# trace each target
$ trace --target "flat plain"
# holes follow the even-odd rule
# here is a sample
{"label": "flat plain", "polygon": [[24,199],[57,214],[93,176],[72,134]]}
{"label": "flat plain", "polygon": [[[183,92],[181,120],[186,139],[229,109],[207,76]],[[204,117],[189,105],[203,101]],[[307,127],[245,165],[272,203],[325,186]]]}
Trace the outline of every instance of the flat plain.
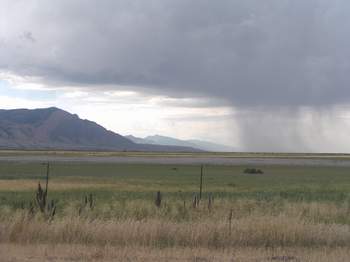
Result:
{"label": "flat plain", "polygon": [[[344,155],[260,154],[255,153],[219,154],[184,154],[87,152],[32,152],[0,151],[0,250],[7,250],[5,261],[98,261],[210,261],[347,261],[350,251],[350,176],[349,157]],[[54,216],[49,218],[37,209],[35,198],[38,184],[45,185],[46,161],[50,161],[50,174],[48,194],[49,201],[53,200],[57,208]],[[205,159],[217,160],[217,158],[235,160],[234,164],[201,161]],[[195,199],[199,199],[201,164],[203,164],[203,183],[201,200],[196,204]],[[262,169],[263,174],[244,174],[246,168]],[[158,191],[162,194],[160,208],[155,205],[155,198]],[[93,200],[91,207],[85,203],[90,196]],[[140,158],[148,161],[134,161]],[[171,158],[173,162],[163,161]]]}

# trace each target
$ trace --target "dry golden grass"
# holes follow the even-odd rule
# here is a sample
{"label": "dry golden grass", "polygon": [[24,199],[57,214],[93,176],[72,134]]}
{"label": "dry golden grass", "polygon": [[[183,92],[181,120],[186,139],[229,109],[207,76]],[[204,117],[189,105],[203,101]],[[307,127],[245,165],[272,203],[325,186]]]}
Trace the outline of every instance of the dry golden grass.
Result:
{"label": "dry golden grass", "polygon": [[[163,206],[160,210],[147,200],[128,200],[123,207],[118,205],[107,206],[101,205],[78,216],[74,205],[68,206],[52,221],[47,221],[39,213],[33,217],[25,210],[14,210],[2,208],[0,214],[0,261],[146,261],[291,261],[328,261],[349,261],[350,253],[350,227],[347,223],[335,222],[341,218],[349,216],[348,204],[339,205],[328,203],[273,203],[248,200],[240,200],[233,203],[227,200],[216,201],[213,211],[209,212],[204,201],[198,209],[187,208],[189,219],[174,219],[183,211]],[[122,208],[123,216],[107,215],[105,214]],[[230,227],[227,213],[232,209],[233,213]],[[164,213],[168,208],[170,213]]]}
{"label": "dry golden grass", "polygon": [[[50,184],[50,191],[62,191],[62,190],[66,191],[78,189],[87,189],[91,188],[98,189],[104,188],[103,189],[122,187],[128,184],[120,182],[110,185],[109,181],[104,181],[100,182],[84,180],[84,183],[80,182],[82,181],[77,179],[72,180],[67,179],[63,180],[54,180],[54,182]],[[23,179],[9,180],[2,179],[0,182],[0,191],[13,192],[24,191],[28,191],[33,192],[37,186],[38,180],[27,179]],[[41,182],[44,184],[44,181]]]}
{"label": "dry golden grass", "polygon": [[[138,184],[137,182],[131,183],[132,181],[125,182],[121,181],[117,181],[110,179],[102,179],[99,181],[95,180],[91,180],[81,177],[75,177],[73,178],[60,178],[52,180],[50,184],[50,191],[61,191],[84,190],[88,189],[99,190],[116,190],[121,189],[127,190],[131,192],[154,192],[158,190],[159,186],[155,185],[151,185],[147,187],[143,184]],[[39,180],[44,186],[45,182],[44,180],[26,179],[0,179],[0,192],[32,192],[36,190]],[[178,187],[175,186],[167,188],[167,193],[174,192],[179,192]],[[214,187],[211,189],[215,190],[218,188]],[[187,189],[184,186],[183,189]]]}
{"label": "dry golden grass", "polygon": [[22,262],[51,261],[55,262],[72,261],[133,261],[137,262],[166,261],[191,261],[196,262],[223,261],[246,262],[262,262],[266,261],[285,262],[331,262],[335,261],[340,262],[349,262],[350,250],[346,248],[283,248],[270,249],[258,248],[236,248],[215,250],[206,248],[170,248],[158,249],[138,246],[124,247],[117,247],[108,245],[104,246],[65,245],[34,245],[0,244],[1,261],[6,262]]}
{"label": "dry golden grass", "polygon": [[7,219],[2,221],[0,225],[0,243],[19,243],[23,244],[34,243],[58,243],[65,244],[70,243],[86,245],[109,245],[123,246],[166,247],[218,248],[243,247],[350,247],[350,229],[349,225],[316,223],[297,217],[293,217],[282,214],[277,216],[265,215],[257,216],[253,215],[232,219],[231,230],[227,218],[217,219],[204,219],[190,222],[178,222],[160,218],[137,220],[132,218],[126,219],[96,219],[73,216],[66,216],[47,223],[39,216],[31,218],[24,212],[18,212]]}

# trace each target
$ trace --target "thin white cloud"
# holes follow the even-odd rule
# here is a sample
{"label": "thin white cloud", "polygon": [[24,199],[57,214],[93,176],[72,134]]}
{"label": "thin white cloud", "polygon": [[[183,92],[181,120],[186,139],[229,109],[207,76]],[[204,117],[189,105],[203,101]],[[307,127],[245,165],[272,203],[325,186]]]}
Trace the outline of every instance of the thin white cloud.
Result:
{"label": "thin white cloud", "polygon": [[52,106],[53,102],[54,101],[42,101],[30,99],[12,97],[10,96],[1,95],[1,91],[0,93],[0,101],[1,109],[9,109],[24,108],[28,108],[32,109],[37,108],[43,108]]}

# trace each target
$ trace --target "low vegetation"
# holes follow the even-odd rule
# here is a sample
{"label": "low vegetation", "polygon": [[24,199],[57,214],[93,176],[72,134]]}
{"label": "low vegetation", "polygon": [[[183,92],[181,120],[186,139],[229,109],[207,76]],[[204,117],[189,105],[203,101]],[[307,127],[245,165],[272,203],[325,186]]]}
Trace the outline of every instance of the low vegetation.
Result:
{"label": "low vegetation", "polygon": [[[32,248],[48,245],[72,245],[84,247],[89,246],[99,249],[101,259],[113,259],[114,253],[106,250],[113,247],[122,250],[132,250],[133,246],[140,250],[150,250],[162,257],[171,254],[188,259],[194,259],[188,250],[207,254],[208,260],[212,256],[219,256],[219,250],[223,250],[222,257],[233,257],[240,261],[250,261],[239,257],[239,251],[249,257],[249,250],[256,250],[255,255],[270,261],[291,258],[287,261],[321,261],[337,253],[345,257],[350,249],[350,183],[348,169],[340,167],[282,167],[276,166],[252,167],[257,170],[264,170],[264,176],[244,176],[244,167],[220,166],[205,166],[203,170],[202,193],[199,198],[201,168],[197,166],[144,165],[89,164],[51,164],[48,196],[43,213],[37,201],[38,183],[46,185],[46,167],[41,165],[26,163],[0,163],[0,245],[28,245]],[[123,255],[130,258],[137,255],[131,252]],[[53,200],[55,212],[52,216],[53,207],[47,207]],[[45,195],[46,187],[41,188]],[[237,250],[235,254],[228,251]]]}
{"label": "low vegetation", "polygon": [[253,168],[247,168],[244,170],[244,174],[262,174],[264,173],[261,169]]}

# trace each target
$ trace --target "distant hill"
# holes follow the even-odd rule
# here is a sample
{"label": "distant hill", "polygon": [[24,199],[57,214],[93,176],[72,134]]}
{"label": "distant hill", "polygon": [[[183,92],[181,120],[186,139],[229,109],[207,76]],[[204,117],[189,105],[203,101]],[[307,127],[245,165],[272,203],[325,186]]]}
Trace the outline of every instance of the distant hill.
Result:
{"label": "distant hill", "polygon": [[0,148],[5,149],[50,149],[83,150],[143,151],[189,151],[191,152],[199,150],[189,147],[185,147],[143,144],[138,144],[118,134],[108,130],[94,122],[87,120],[80,119],[77,115],[71,114],[58,108],[52,107],[51,108],[37,109],[30,110],[26,109],[0,110]]}
{"label": "distant hill", "polygon": [[210,142],[199,140],[182,140],[170,137],[157,135],[152,136],[148,136],[144,138],[135,137],[135,136],[130,135],[125,137],[129,139],[136,143],[143,144],[147,144],[154,145],[156,144],[168,146],[174,146],[191,147],[200,149],[205,151],[220,152],[231,152],[235,151],[235,149],[231,147]]}

